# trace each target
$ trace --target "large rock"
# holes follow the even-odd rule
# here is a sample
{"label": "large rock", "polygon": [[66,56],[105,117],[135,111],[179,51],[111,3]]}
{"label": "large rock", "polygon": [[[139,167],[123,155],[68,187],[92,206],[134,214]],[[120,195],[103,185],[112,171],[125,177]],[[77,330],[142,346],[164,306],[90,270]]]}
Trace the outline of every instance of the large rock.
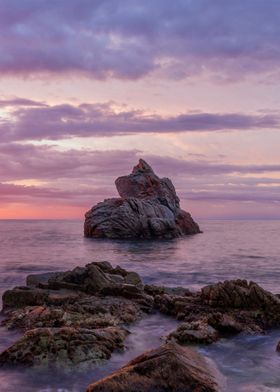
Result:
{"label": "large rock", "polygon": [[233,280],[231,281],[226,281],[204,287],[200,292],[190,294],[186,293],[184,296],[163,292],[149,292],[154,298],[155,304],[161,312],[171,315],[184,322],[170,337],[181,343],[210,343],[222,336],[227,336],[230,334],[237,334],[241,332],[251,334],[257,334],[262,333],[271,328],[280,327],[280,301],[278,297],[267,291],[262,288],[254,282],[248,282],[245,280]]}
{"label": "large rock", "polygon": [[184,323],[180,324],[177,329],[168,336],[168,340],[174,340],[181,344],[210,344],[218,340],[219,336],[217,331],[206,322],[196,321],[197,322]]}
{"label": "large rock", "polygon": [[221,383],[222,378],[214,367],[203,357],[196,352],[188,348],[183,348],[175,344],[170,343],[160,347],[157,349],[146,352],[133,360],[125,366],[102,380],[90,385],[87,389],[87,392],[156,392],[216,392],[222,390]]}
{"label": "large rock", "polygon": [[114,350],[123,348],[123,341],[127,335],[127,331],[117,327],[110,327],[105,329],[95,330],[65,327],[63,328],[40,328],[27,331],[24,336],[7,349],[0,354],[0,366],[17,365],[43,367],[71,367],[80,364],[86,365],[97,364],[109,358]]}
{"label": "large rock", "polygon": [[199,226],[195,223],[190,214],[180,209],[179,199],[172,183],[168,178],[159,178],[145,161],[141,159],[130,175],[121,177],[116,180],[116,186],[121,198],[115,198],[107,199],[93,207],[85,215],[84,233],[86,237],[128,238],[171,238],[181,236],[187,234],[195,234],[200,232]]}
{"label": "large rock", "polygon": [[272,308],[276,307],[280,310],[280,300],[275,296],[262,288],[254,282],[248,282],[240,279],[238,280],[226,281],[204,287],[201,292],[201,297],[203,302],[211,306],[227,308],[250,309],[267,309],[272,311]]}

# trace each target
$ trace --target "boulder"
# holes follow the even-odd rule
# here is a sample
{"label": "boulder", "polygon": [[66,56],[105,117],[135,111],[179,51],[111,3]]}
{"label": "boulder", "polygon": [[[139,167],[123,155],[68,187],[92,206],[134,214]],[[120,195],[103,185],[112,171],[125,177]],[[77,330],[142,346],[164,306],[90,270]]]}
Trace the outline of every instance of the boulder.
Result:
{"label": "boulder", "polygon": [[254,282],[249,282],[240,279],[238,280],[226,281],[204,287],[201,292],[201,296],[203,303],[207,304],[213,307],[233,308],[242,309],[265,309],[277,306],[280,310],[280,300],[275,296],[262,288]]}
{"label": "boulder", "polygon": [[76,291],[80,291],[89,294],[101,293],[105,295],[111,295],[129,297],[133,298],[145,296],[141,279],[137,273],[127,271],[119,267],[113,268],[109,263],[101,262],[93,262],[83,267],[77,267],[70,271],[58,273],[50,277],[43,287],[55,290],[66,289]]}
{"label": "boulder", "polygon": [[29,286],[39,287],[42,286],[47,283],[50,278],[54,278],[60,273],[56,272],[46,272],[48,273],[36,274],[31,274],[26,277],[26,285]]}
{"label": "boulder", "polygon": [[167,178],[160,178],[154,173],[152,169],[144,160],[140,159],[139,163],[134,168],[130,175],[119,177],[115,182],[120,198],[115,198],[107,199],[93,207],[85,215],[84,234],[88,237],[103,238],[101,237],[114,238],[172,238],[188,234],[195,234],[200,232],[199,226],[195,223],[190,214],[180,209],[180,203],[174,187],[171,181]]}
{"label": "boulder", "polygon": [[[193,343],[198,338],[207,337],[207,332],[213,328],[217,332],[219,337],[240,333],[255,334],[264,333],[266,330],[280,326],[280,301],[278,297],[260,287],[257,283],[244,280],[234,280],[230,281],[226,281],[204,287],[198,292],[190,295],[180,296],[169,293],[157,291],[153,294],[155,306],[163,313],[174,316],[188,325],[192,325],[196,324],[204,327],[196,332],[194,328],[190,328],[192,336],[190,338],[190,331],[185,328],[177,334],[177,341],[184,340],[191,338]],[[211,343],[211,338],[207,343]]]}
{"label": "boulder", "polygon": [[70,271],[45,274],[32,275],[27,281],[30,286],[17,287],[6,291],[2,298],[4,319],[1,323],[11,330],[17,328],[25,331],[31,329],[45,327],[54,328],[58,327],[97,328],[129,324],[139,319],[152,311],[154,303],[153,298],[144,291],[141,279],[137,273],[127,271],[119,266],[114,268],[109,262],[93,262],[83,267],[77,267]]}
{"label": "boulder", "polygon": [[177,329],[168,336],[168,340],[174,340],[178,343],[183,344],[211,344],[219,339],[219,335],[217,330],[212,327],[206,322],[196,321],[197,322],[184,323],[180,324]]}
{"label": "boulder", "polygon": [[87,392],[134,392],[138,391],[145,392],[216,392],[222,390],[222,378],[212,364],[205,358],[196,352],[188,348],[184,348],[172,343],[168,343],[156,349],[147,352],[134,359],[125,366],[107,377],[99,381],[88,386]]}
{"label": "boulder", "polygon": [[10,308],[20,308],[25,306],[34,305],[43,305],[46,301],[49,293],[42,289],[22,286],[9,290],[5,291],[2,297],[2,302],[4,311]]}
{"label": "boulder", "polygon": [[105,329],[95,330],[65,327],[63,328],[38,328],[27,331],[22,338],[17,341],[10,347],[0,354],[0,366],[19,365],[41,367],[72,367],[80,364],[87,365],[97,364],[109,358],[114,350],[123,348],[123,341],[127,335],[127,331],[117,327],[110,327]]}
{"label": "boulder", "polygon": [[37,328],[46,327],[50,328],[59,327],[99,328],[127,324],[134,322],[144,316],[145,312],[151,310],[151,308],[147,309],[147,303],[145,306],[138,302],[129,299],[118,297],[85,296],[78,299],[72,304],[55,305],[27,306],[22,308],[11,310],[6,314],[6,318],[1,323],[9,329],[20,329],[25,331],[30,329]]}

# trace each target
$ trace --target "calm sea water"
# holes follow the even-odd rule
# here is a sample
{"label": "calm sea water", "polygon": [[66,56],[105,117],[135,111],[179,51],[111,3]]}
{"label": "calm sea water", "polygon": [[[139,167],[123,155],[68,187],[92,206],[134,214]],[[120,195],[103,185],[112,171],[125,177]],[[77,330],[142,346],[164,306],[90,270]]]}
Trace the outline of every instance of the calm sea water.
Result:
{"label": "calm sea water", "polygon": [[[0,221],[0,293],[11,287],[24,284],[26,274],[69,269],[77,265],[84,265],[92,261],[108,260],[114,265],[119,265],[138,272],[146,283],[162,284],[170,286],[184,286],[195,290],[207,284],[227,279],[244,278],[255,281],[265,288],[275,293],[280,293],[280,221],[200,221],[203,234],[169,241],[125,241],[93,240],[83,238],[83,221],[32,221]],[[0,371],[0,392],[11,392],[17,390],[24,392],[77,392],[84,391],[87,384],[111,372],[148,348],[159,346],[162,335],[175,328],[176,321],[156,314],[130,327],[132,333],[126,341],[127,350],[123,353],[116,353],[108,363],[101,368],[84,373],[78,369],[70,374],[41,372],[30,370]],[[209,347],[202,347],[198,349],[214,360],[221,371],[227,378],[229,392],[257,392],[280,391],[280,357],[275,351],[276,344],[280,338],[280,331],[273,331],[265,336],[249,337],[238,337],[228,340],[223,340]],[[8,332],[0,328],[0,348],[4,349],[18,337],[17,333]]]}

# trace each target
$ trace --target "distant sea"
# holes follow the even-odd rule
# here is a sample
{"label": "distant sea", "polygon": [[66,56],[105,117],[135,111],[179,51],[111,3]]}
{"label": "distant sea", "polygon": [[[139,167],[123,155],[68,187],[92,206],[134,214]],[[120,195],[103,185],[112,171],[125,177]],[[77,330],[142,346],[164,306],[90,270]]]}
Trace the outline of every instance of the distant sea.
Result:
{"label": "distant sea", "polygon": [[[173,286],[185,286],[195,291],[205,285],[228,279],[242,278],[254,281],[274,293],[280,293],[280,221],[224,221],[199,221],[203,234],[172,240],[147,241],[95,240],[83,238],[83,221],[29,220],[1,220],[0,225],[0,295],[7,289],[24,283],[27,274],[70,269],[78,265],[82,266],[92,261],[106,260],[116,265],[138,272],[146,283]],[[175,327],[176,321],[156,314],[139,322],[130,328],[132,332],[128,339],[126,352],[114,354],[111,361],[99,369],[95,368],[85,373],[78,369],[70,374],[41,372],[21,369],[14,371],[0,370],[0,392],[11,392],[17,390],[24,392],[78,392],[85,391],[86,384],[105,375],[124,364],[130,359],[147,349],[159,345],[161,336]],[[241,336],[228,340],[223,340],[211,346],[198,348],[201,352],[214,360],[221,371],[228,379],[228,392],[266,392],[280,391],[280,357],[275,351],[276,344],[280,337],[280,329],[261,336],[247,337]],[[17,332],[8,332],[1,327],[0,332],[0,349],[6,348],[17,336]]]}

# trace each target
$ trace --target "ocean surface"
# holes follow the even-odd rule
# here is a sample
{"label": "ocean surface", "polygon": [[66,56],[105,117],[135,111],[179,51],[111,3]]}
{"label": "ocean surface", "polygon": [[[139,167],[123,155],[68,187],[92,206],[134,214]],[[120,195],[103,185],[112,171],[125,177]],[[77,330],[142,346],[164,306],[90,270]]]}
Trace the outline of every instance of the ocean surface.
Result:
{"label": "ocean surface", "polygon": [[[146,241],[127,241],[95,240],[83,238],[83,221],[49,221],[45,220],[7,221],[2,220],[0,224],[0,294],[16,285],[23,285],[27,274],[70,269],[78,265],[82,266],[92,261],[106,260],[114,264],[138,272],[146,283],[162,284],[169,286],[183,286],[196,290],[205,285],[228,279],[243,278],[254,281],[274,293],[280,293],[280,221],[199,221],[203,234],[174,240]],[[161,337],[176,327],[176,320],[155,314],[129,327],[131,332],[126,342],[126,352],[113,354],[112,359],[102,367],[84,371],[78,368],[70,373],[41,371],[27,369],[9,370],[0,370],[0,392],[20,391],[25,392],[83,392],[89,383],[108,374],[147,349],[158,346],[161,342]],[[199,347],[198,350],[212,359],[226,378],[228,392],[257,392],[280,391],[280,356],[274,350],[280,337],[280,330],[273,330],[266,335],[249,337],[240,336],[230,339],[220,341],[210,346]],[[18,332],[10,332],[0,327],[0,350],[8,347],[18,336]]]}

